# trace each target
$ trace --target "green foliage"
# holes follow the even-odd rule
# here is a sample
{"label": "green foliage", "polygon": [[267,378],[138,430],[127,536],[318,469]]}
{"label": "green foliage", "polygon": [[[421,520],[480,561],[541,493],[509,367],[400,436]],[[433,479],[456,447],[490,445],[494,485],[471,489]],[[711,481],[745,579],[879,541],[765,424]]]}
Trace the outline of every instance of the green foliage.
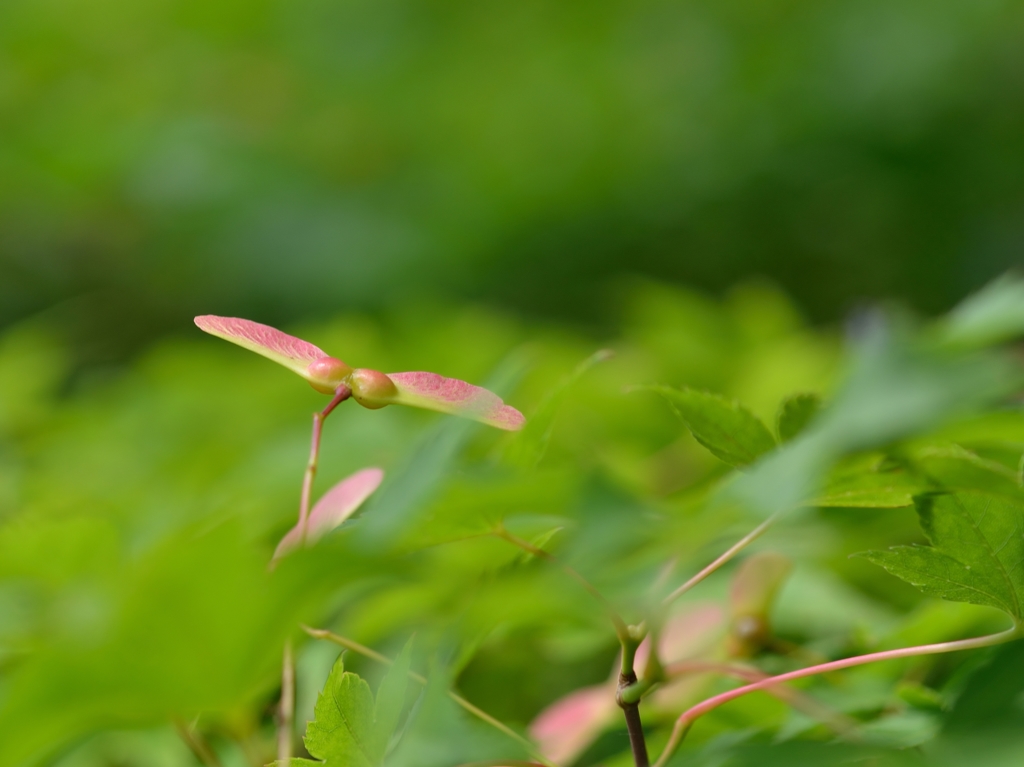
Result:
{"label": "green foliage", "polygon": [[1010,615],[1016,623],[1024,618],[1024,497],[1015,499],[974,491],[956,493],[935,493],[916,496],[915,503],[922,525],[932,547],[907,546],[863,554],[866,558],[921,589],[926,593],[946,599],[994,607]]}
{"label": "green foliage", "polygon": [[653,390],[665,397],[684,421],[696,440],[724,462],[736,467],[747,466],[775,447],[775,440],[762,422],[741,404],[710,393],[688,389],[678,390],[656,386]]}
{"label": "green foliage", "polygon": [[403,710],[408,686],[412,644],[410,640],[381,682],[375,700],[366,681],[356,674],[344,670],[343,656],[337,659],[317,700],[314,720],[308,724],[305,739],[306,748],[320,763],[294,757],[288,764],[295,765],[324,763],[330,767],[381,767]]}
{"label": "green foliage", "polygon": [[957,347],[970,347],[987,345],[1017,338],[1024,330],[1024,282],[1014,277],[1004,276],[990,284],[960,304],[940,326],[944,342]]}
{"label": "green foliage", "polygon": [[851,458],[839,463],[828,476],[819,495],[812,501],[812,505],[821,507],[858,508],[896,508],[910,506],[913,502],[913,495],[923,489],[921,480],[910,473],[907,469],[879,454],[868,453]]}
{"label": "green foliage", "polygon": [[[679,600],[688,656],[723,662],[741,644],[744,661],[770,672],[865,651],[976,635],[1001,627],[994,610],[930,599],[849,553],[920,540],[911,499],[931,499],[932,551],[966,565],[1002,603],[1011,598],[984,566],[980,548],[964,549],[966,518],[943,517],[948,498],[991,498],[992,518],[970,510],[995,544],[1018,516],[1024,417],[1013,394],[1021,378],[1012,354],[946,343],[941,324],[915,329],[891,320],[857,337],[843,357],[834,331],[807,329],[783,297],[762,286],[739,288],[720,302],[662,286],[636,286],[614,339],[597,341],[563,327],[529,325],[475,309],[409,307],[376,319],[347,315],[328,325],[287,330],[382,370],[431,369],[493,388],[531,420],[521,434],[500,433],[466,421],[394,407],[372,412],[344,404],[326,421],[315,495],[364,465],[384,466],[388,482],[340,529],[267,569],[275,545],[295,523],[301,475],[308,454],[310,413],[325,401],[270,364],[225,351],[197,334],[154,347],[123,371],[65,381],[71,353],[47,328],[18,329],[0,344],[0,764],[100,767],[110,764],[192,766],[171,722],[192,724],[225,764],[273,760],[281,649],[290,637],[297,654],[298,723],[313,719],[307,744],[314,759],[343,760],[331,720],[344,710],[369,745],[353,763],[402,767],[446,767],[465,762],[533,758],[521,741],[468,715],[447,696],[452,688],[521,735],[550,703],[576,690],[606,683],[617,649],[606,608],[556,565],[491,535],[499,527],[548,550],[588,580],[630,624],[647,619],[652,591],[680,584],[775,510],[791,511],[753,545],[762,561],[790,559],[795,566],[748,642],[731,642],[729,584],[745,565],[731,564]],[[942,765],[938,743],[966,742],[944,724],[950,714],[899,697],[909,679],[955,703],[978,663],[963,655],[844,671],[841,679],[811,680],[800,692],[865,724],[865,746],[832,747],[829,727],[767,695],[740,699],[695,725],[681,758],[695,763],[785,763],[785,757],[902,759],[887,743],[923,742],[921,761]],[[332,672],[334,648],[298,633],[299,623],[332,630],[394,657],[415,632],[418,666],[431,669],[427,688],[414,704],[396,665],[383,682],[376,667],[351,654]],[[704,675],[653,691],[642,705],[654,751],[673,715],[729,683]],[[821,391],[822,409],[778,447],[765,425],[794,392]],[[616,715],[578,764],[622,764],[627,750]],[[657,398],[633,393],[651,380],[679,404],[685,426]],[[744,466],[732,472],[704,444]],[[997,558],[1015,578],[1008,545]],[[324,709],[337,693],[345,708]]]}
{"label": "green foliage", "polygon": [[319,698],[315,711],[316,719],[308,725],[305,739],[306,747],[312,755],[328,764],[349,765],[356,767],[377,767],[381,764],[384,752],[378,745],[375,731],[374,700],[368,684],[356,674],[343,672],[343,663],[340,659],[335,665]]}
{"label": "green foliage", "polygon": [[776,418],[776,430],[780,441],[787,442],[799,435],[811,422],[819,412],[822,404],[820,396],[810,393],[800,393],[792,396],[783,401]]}

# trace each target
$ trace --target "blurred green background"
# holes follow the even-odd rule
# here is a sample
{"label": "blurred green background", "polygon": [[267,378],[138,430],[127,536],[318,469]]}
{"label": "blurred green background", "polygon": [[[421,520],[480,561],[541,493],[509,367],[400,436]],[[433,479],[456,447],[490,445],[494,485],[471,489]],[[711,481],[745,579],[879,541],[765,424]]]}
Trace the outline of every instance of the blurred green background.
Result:
{"label": "blurred green background", "polygon": [[5,0],[0,6],[0,324],[57,306],[72,314],[84,355],[116,360],[200,311],[255,316],[273,322],[379,307],[425,293],[588,323],[605,322],[612,300],[606,288],[622,274],[642,274],[718,291],[754,273],[776,281],[813,319],[836,320],[858,303],[894,296],[934,313],[1021,259],[1024,226],[1024,7],[1013,1],[910,0],[617,2],[428,3],[357,0]]}
{"label": "blurred green background", "polygon": [[[0,765],[186,767],[196,763],[171,723],[195,721],[227,767],[262,764],[272,757],[281,647],[288,634],[298,643],[300,732],[338,649],[296,633],[299,620],[339,630],[392,655],[416,631],[419,667],[521,729],[557,697],[607,678],[616,650],[605,616],[558,573],[493,540],[449,543],[501,518],[526,537],[562,527],[549,545],[627,607],[671,560],[678,576],[694,571],[756,523],[740,510],[710,514],[701,500],[727,473],[656,396],[625,392],[635,384],[693,385],[738,397],[771,427],[780,400],[797,390],[830,394],[844,370],[842,321],[863,332],[864,306],[894,301],[934,315],[1024,258],[1024,5],[1016,1],[517,2],[0,0]],[[882,764],[977,764],[976,738],[986,738],[987,767],[1020,764],[1024,652],[1011,647],[975,656],[909,661],[823,681],[810,691],[865,725],[867,747],[825,751],[828,733],[764,695],[725,708],[696,730],[679,764],[821,765],[874,757]],[[399,520],[399,551],[357,552],[339,534],[269,576],[265,564],[295,515],[311,412],[324,401],[290,373],[198,333],[190,318],[209,311],[281,325],[353,363],[387,370],[426,369],[496,387],[539,426],[517,438],[397,407],[369,413],[349,403],[327,424],[318,492],[360,466],[383,465],[395,483],[365,517]],[[813,510],[759,544],[798,562],[774,615],[780,637],[812,655],[833,656],[999,629],[1001,618],[987,610],[931,600],[850,553],[923,540],[912,510]],[[520,753],[441,708],[401,766],[425,767]],[[976,442],[1008,472],[1024,450],[1024,422],[1017,406],[987,425],[939,436]],[[625,732],[612,726],[576,764],[621,766]],[[732,569],[723,572],[684,609],[724,610]],[[605,344],[617,353],[565,388],[577,365]],[[380,672],[354,657],[349,665],[376,682]]]}

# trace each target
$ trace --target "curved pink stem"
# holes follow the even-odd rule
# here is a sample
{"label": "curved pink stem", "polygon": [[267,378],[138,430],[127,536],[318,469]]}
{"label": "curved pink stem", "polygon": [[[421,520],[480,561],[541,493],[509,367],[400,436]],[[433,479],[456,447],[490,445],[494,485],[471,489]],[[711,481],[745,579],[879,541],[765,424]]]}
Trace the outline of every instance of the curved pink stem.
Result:
{"label": "curved pink stem", "polygon": [[681,715],[675,725],[669,741],[654,767],[664,767],[682,741],[693,722],[699,717],[728,702],[752,692],[763,690],[788,681],[879,661],[981,648],[998,644],[1020,637],[1023,630],[1016,625],[1010,629],[993,635],[885,651],[833,661],[771,677],[719,694],[692,707]]}
{"label": "curved pink stem", "polygon": [[[813,718],[821,720],[845,737],[853,737],[857,725],[853,720],[833,710],[811,697],[787,688],[777,689],[770,688],[765,691],[794,708],[802,711]],[[759,682],[771,677],[758,669],[742,665],[708,661],[683,661],[666,667],[670,682],[675,681],[674,677],[691,673],[714,673],[748,682]]]}

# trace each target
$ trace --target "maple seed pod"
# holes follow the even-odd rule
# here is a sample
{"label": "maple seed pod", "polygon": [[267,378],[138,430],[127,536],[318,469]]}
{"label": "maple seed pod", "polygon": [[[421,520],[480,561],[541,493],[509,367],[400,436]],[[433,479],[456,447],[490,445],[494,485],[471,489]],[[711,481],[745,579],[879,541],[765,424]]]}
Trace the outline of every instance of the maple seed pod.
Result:
{"label": "maple seed pod", "polygon": [[369,409],[378,409],[392,403],[398,394],[398,390],[393,381],[384,373],[370,369],[354,369],[346,380],[353,393],[353,398],[361,405]]}
{"label": "maple seed pod", "polygon": [[306,377],[311,386],[317,391],[326,394],[333,394],[351,372],[351,368],[339,359],[332,357],[323,357],[310,362],[306,369]]}

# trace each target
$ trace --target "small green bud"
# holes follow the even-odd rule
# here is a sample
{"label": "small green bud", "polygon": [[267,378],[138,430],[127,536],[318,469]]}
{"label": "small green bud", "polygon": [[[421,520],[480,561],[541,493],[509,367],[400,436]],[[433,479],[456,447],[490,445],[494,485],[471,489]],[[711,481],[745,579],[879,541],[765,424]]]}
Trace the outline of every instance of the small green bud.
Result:
{"label": "small green bud", "polygon": [[331,357],[323,357],[310,362],[306,369],[306,377],[311,386],[317,391],[326,394],[333,394],[341,384],[345,382],[345,378],[352,373],[352,369],[339,359]]}
{"label": "small green bud", "polygon": [[369,409],[378,409],[392,403],[398,394],[398,389],[389,377],[384,373],[370,369],[355,369],[349,375],[346,382],[353,392],[352,397],[361,405]]}

